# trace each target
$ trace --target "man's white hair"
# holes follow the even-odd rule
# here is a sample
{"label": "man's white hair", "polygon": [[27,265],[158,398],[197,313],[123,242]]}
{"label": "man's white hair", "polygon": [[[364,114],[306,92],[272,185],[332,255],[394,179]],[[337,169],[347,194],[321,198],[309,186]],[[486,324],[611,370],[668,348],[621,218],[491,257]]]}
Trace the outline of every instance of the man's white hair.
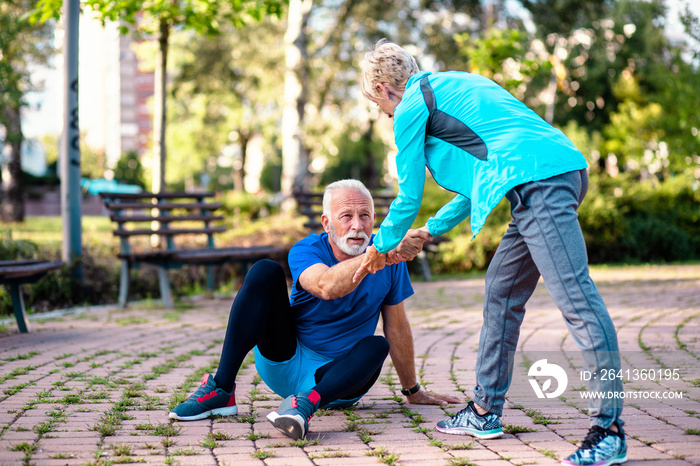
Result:
{"label": "man's white hair", "polygon": [[333,192],[337,190],[355,190],[364,194],[370,201],[372,216],[374,213],[374,205],[372,195],[366,187],[361,181],[354,179],[345,179],[343,180],[336,181],[326,186],[323,198],[323,214],[330,217],[331,211],[331,204],[333,197]]}

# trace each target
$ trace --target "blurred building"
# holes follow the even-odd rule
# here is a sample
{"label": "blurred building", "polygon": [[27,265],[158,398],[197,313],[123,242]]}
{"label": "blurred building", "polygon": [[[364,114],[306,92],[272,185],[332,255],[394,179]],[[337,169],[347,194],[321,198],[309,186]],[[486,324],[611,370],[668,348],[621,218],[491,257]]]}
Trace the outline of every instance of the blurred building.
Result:
{"label": "blurred building", "polygon": [[[136,44],[131,36],[121,36],[115,23],[102,24],[88,8],[84,7],[80,20],[79,47],[79,120],[82,142],[95,151],[104,152],[108,168],[114,167],[122,154],[133,150],[142,156],[150,146],[152,123],[150,104],[154,88],[152,65],[139,59],[135,51]],[[40,89],[27,95],[29,104],[23,115],[23,128],[26,139],[41,140],[47,135],[60,137],[63,127],[63,25],[58,21],[55,34],[55,45],[58,52],[48,66],[36,67],[32,74],[34,83]]]}

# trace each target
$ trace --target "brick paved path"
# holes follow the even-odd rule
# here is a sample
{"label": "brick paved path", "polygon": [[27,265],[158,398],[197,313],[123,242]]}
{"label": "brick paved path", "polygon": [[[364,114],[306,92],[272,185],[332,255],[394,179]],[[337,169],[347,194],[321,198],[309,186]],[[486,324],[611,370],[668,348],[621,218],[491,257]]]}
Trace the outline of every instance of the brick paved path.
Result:
{"label": "brick paved path", "polygon": [[[561,317],[542,286],[530,301],[519,341],[526,365],[515,364],[524,375],[515,375],[502,421],[508,433],[499,439],[484,441],[438,433],[433,424],[465,406],[442,407],[407,405],[398,392],[398,379],[388,361],[378,382],[354,410],[320,412],[311,420],[311,432],[304,442],[292,442],[269,425],[264,416],[281,401],[259,379],[252,364],[242,369],[237,381],[238,417],[170,424],[167,417],[170,402],[192,391],[204,372],[216,368],[230,300],[200,300],[187,309],[166,312],[154,305],[126,310],[106,309],[32,323],[33,334],[0,335],[0,464],[112,464],[133,462],[192,465],[349,465],[359,464],[488,465],[555,464],[575,449],[587,431],[586,402],[579,397],[585,387],[578,377],[577,352]],[[686,465],[700,462],[700,265],[593,269],[593,275],[617,325],[625,367],[639,370],[624,387],[632,393],[681,391],[683,399],[627,400],[624,408],[630,464]],[[416,295],[406,303],[415,339],[417,367],[422,384],[434,391],[468,397],[475,382],[474,367],[483,298],[483,279],[415,283]],[[527,364],[545,356],[568,367],[570,389],[559,399],[538,400],[527,381]],[[654,380],[642,380],[639,369],[654,369]]]}

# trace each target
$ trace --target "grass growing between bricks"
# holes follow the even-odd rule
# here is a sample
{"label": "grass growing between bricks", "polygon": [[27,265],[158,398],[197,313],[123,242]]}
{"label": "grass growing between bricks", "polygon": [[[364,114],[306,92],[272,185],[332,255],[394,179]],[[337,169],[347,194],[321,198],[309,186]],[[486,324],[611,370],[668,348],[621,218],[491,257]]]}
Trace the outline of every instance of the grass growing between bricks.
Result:
{"label": "grass growing between bricks", "polygon": [[263,460],[269,458],[276,456],[275,452],[270,450],[256,450],[255,452],[250,455],[254,458],[255,458]]}
{"label": "grass growing between bricks", "polygon": [[200,440],[200,446],[205,448],[212,449],[220,447],[221,445],[218,441],[231,440],[232,438],[231,436],[223,432],[209,432],[201,442]]}
{"label": "grass growing between bricks", "polygon": [[451,459],[450,459],[448,464],[451,466],[476,466],[476,464],[469,461],[468,459],[464,458],[453,458]]}
{"label": "grass growing between bricks", "polygon": [[[184,465],[208,462],[232,464],[224,458],[232,454],[248,462],[283,464],[286,458],[301,456],[315,464],[334,457],[339,465],[349,456],[352,462],[400,464],[413,455],[392,442],[402,431],[415,440],[420,455],[433,451],[430,464],[467,465],[477,463],[483,449],[492,451],[488,442],[473,441],[460,444],[465,438],[436,434],[433,421],[455,407],[416,407],[399,394],[398,376],[388,361],[371,393],[359,405],[347,410],[318,410],[310,429],[320,440],[294,441],[271,432],[263,415],[280,401],[268,391],[252,367],[239,380],[237,397],[241,410],[241,416],[216,417],[192,423],[169,423],[166,410],[185,400],[197,387],[203,375],[216,370],[218,354],[206,347],[222,344],[210,337],[220,334],[216,322],[206,321],[207,328],[187,327],[194,318],[190,312],[178,312],[169,319],[158,309],[149,313],[148,319],[159,327],[153,330],[133,320],[125,329],[123,314],[113,314],[111,327],[125,335],[124,344],[80,344],[47,350],[37,345],[0,351],[0,401],[11,399],[1,413],[8,421],[0,426],[6,453],[17,464],[67,463],[99,466],[147,462]],[[474,372],[466,355],[474,350],[478,338],[465,339],[461,330],[459,339],[440,329],[428,332],[425,322],[418,318],[416,340],[416,369],[422,386],[445,387],[452,394],[466,393]],[[503,427],[511,442],[529,446],[528,464],[536,464],[556,458],[553,446],[528,439],[528,432],[551,432],[574,444],[580,441],[560,432],[554,424],[569,418],[512,405],[530,417]],[[698,343],[691,333],[697,321],[673,313],[665,343],[692,362]],[[651,356],[661,357],[654,326],[645,323],[657,315],[640,317],[635,333],[627,336],[634,351],[646,346]],[[689,443],[700,436],[700,429],[688,422],[700,418],[700,408],[679,409],[681,420],[668,420],[666,426]],[[68,446],[72,431],[91,440],[83,451],[76,448],[40,452],[42,445],[58,444],[65,435]],[[639,456],[665,442],[637,435]],[[493,453],[502,460],[520,463],[516,451],[505,447]],[[451,327],[471,324],[470,319],[438,316]],[[688,393],[700,384],[700,376],[688,373],[684,380]],[[584,414],[576,404],[560,398],[560,405],[576,407],[576,420]],[[664,422],[650,410],[639,410],[641,416]],[[73,317],[56,324],[68,328]],[[643,327],[643,345],[639,346],[639,330]],[[93,324],[84,319],[75,321],[75,325]],[[244,367],[252,366],[252,356]],[[475,448],[479,452],[459,452]],[[129,414],[138,420],[127,421]],[[631,440],[636,432],[632,425]]]}
{"label": "grass growing between bricks", "polygon": [[525,414],[532,419],[534,423],[546,426],[550,424],[560,424],[560,421],[553,421],[548,417],[544,416],[540,411],[533,409],[525,409]]}
{"label": "grass growing between bricks", "polygon": [[537,430],[526,427],[511,425],[505,424],[502,426],[504,434],[505,433],[510,434],[527,433],[532,432],[537,432],[535,431]]}
{"label": "grass growing between bricks", "polygon": [[17,378],[18,376],[25,375],[37,368],[33,366],[29,365],[27,366],[14,369],[5,375],[0,376],[0,384],[4,383],[5,381]]}
{"label": "grass growing between bricks", "polygon": [[24,465],[31,465],[31,459],[34,453],[38,450],[38,446],[33,443],[23,442],[9,448],[10,451],[19,451],[24,453],[23,462]]}
{"label": "grass growing between bricks", "polygon": [[25,360],[30,359],[34,356],[38,355],[41,353],[35,351],[31,351],[27,353],[22,353],[2,359],[2,361],[7,362],[12,362],[18,360]]}
{"label": "grass growing between bricks", "polygon": [[369,456],[376,456],[380,461],[389,465],[394,466],[398,462],[400,455],[389,452],[385,447],[379,447],[366,453]]}
{"label": "grass growing between bricks", "polygon": [[341,450],[337,448],[324,448],[322,452],[318,453],[310,454],[309,457],[311,460],[325,458],[334,458],[349,457],[350,454]]}

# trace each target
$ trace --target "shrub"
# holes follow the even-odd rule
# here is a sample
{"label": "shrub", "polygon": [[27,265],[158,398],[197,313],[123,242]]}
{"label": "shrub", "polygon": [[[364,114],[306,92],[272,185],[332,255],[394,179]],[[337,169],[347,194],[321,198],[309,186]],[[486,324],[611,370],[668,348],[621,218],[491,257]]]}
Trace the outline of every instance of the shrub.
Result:
{"label": "shrub", "polygon": [[[93,223],[85,222],[84,227],[82,258],[84,280],[82,285],[73,278],[69,266],[49,273],[36,283],[23,285],[23,294],[26,306],[32,312],[39,312],[82,305],[92,305],[116,303],[118,298],[120,275],[120,262],[117,258],[119,242],[106,240],[107,233]],[[53,240],[51,229],[56,226],[54,221],[35,221],[24,225],[25,230],[32,232],[32,240],[13,239],[11,230],[0,231],[0,257],[7,260],[22,259],[36,259],[59,260],[61,256],[61,242]],[[184,296],[203,292],[206,286],[207,268],[202,266],[187,266],[169,271],[173,293],[177,296]],[[145,267],[131,272],[129,299],[132,301],[160,296],[156,268]],[[242,263],[217,265],[215,280],[216,284],[238,284],[243,274]],[[13,311],[9,291],[0,285],[0,315],[11,315]],[[223,247],[232,246],[238,242],[226,243],[221,237],[217,245]],[[270,229],[270,222],[266,221],[256,228]],[[251,225],[251,236],[261,236],[256,232]],[[112,227],[107,223],[107,232]]]}
{"label": "shrub", "polygon": [[[585,200],[579,209],[579,220],[585,237],[590,263],[615,262],[654,262],[696,260],[700,259],[700,194],[692,176],[679,176],[660,182],[641,181],[630,176],[622,175],[614,178],[593,173],[590,179],[589,190]],[[511,218],[507,200],[503,200],[489,216],[484,227],[473,242],[468,220],[445,235],[452,240],[439,246],[439,257],[431,262],[433,271],[447,273],[486,268],[494,254]],[[420,226],[452,197],[452,193],[447,193],[430,181],[425,187],[423,204],[414,228]]]}
{"label": "shrub", "polygon": [[246,192],[228,191],[221,197],[222,207],[221,212],[230,217],[236,217],[239,221],[252,220],[262,217],[268,216],[272,211],[276,209],[276,206],[273,206],[268,195],[261,196],[252,194]]}
{"label": "shrub", "polygon": [[582,228],[585,234],[591,262],[611,262],[630,261],[634,262],[696,260],[700,258],[700,191],[693,189],[693,180],[688,176],[678,176],[659,183],[645,182],[621,176],[613,180],[598,180],[594,176],[589,193],[580,210]]}

